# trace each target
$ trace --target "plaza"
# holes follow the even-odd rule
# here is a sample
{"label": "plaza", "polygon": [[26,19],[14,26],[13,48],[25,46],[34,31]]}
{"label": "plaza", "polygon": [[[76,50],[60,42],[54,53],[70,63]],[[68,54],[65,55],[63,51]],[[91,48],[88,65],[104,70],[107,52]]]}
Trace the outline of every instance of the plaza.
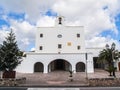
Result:
{"label": "plaza", "polygon": [[[51,86],[55,87],[53,86],[60,87],[58,86],[62,87],[66,87],[64,86],[69,87],[67,86],[71,87],[80,86],[78,87],[83,86],[89,86],[88,80],[91,79],[99,78],[98,79],[106,78],[110,79],[108,78],[113,78],[115,77],[110,77],[108,72],[106,71],[97,69],[94,73],[90,73],[87,75],[88,81],[86,78],[86,73],[84,72],[78,72],[73,74],[73,82],[70,81],[69,76],[70,75],[69,72],[65,71],[56,71],[44,74],[42,73],[33,73],[35,74],[27,73],[17,73],[17,78],[26,77],[26,83],[19,86],[33,86],[38,87],[36,86],[40,87],[38,86],[43,87]],[[116,78],[120,78],[120,73],[118,72],[116,72]]]}

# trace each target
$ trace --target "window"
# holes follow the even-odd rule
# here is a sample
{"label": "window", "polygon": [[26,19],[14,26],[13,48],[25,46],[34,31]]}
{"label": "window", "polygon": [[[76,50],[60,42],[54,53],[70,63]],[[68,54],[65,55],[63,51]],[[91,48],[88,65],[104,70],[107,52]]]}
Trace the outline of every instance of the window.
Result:
{"label": "window", "polygon": [[60,34],[56,36],[59,38],[62,38],[62,35]]}
{"label": "window", "polygon": [[81,47],[79,46],[77,46],[77,48],[79,51]]}
{"label": "window", "polygon": [[80,36],[80,34],[77,34],[78,39]]}
{"label": "window", "polygon": [[43,37],[43,34],[40,34],[40,37]]}
{"label": "window", "polygon": [[43,47],[41,46],[40,45],[39,50],[43,50]]}
{"label": "window", "polygon": [[62,48],[62,44],[58,44],[58,48],[61,49]]}

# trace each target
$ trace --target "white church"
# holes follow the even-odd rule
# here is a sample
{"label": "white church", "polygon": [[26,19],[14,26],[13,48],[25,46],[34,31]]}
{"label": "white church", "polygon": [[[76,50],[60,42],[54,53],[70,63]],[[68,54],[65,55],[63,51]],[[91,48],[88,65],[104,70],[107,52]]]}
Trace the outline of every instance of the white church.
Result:
{"label": "white church", "polygon": [[75,72],[73,73],[80,72],[94,73],[94,68],[100,68],[104,67],[100,64],[98,64],[96,63],[99,52],[104,48],[86,48],[85,46],[85,42],[84,27],[82,26],[66,26],[65,22],[64,17],[60,16],[57,16],[55,22],[55,26],[53,27],[38,27],[36,33],[35,52],[26,52],[26,56],[21,64],[18,66],[17,71],[20,72],[27,73],[31,73],[38,72],[47,73],[60,70],[67,71],[71,70]]}

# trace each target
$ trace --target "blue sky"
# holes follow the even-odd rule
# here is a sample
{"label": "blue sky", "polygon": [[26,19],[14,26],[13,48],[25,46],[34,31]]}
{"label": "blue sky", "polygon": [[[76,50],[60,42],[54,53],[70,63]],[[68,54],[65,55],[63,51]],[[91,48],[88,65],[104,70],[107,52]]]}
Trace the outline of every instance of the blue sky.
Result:
{"label": "blue sky", "polygon": [[50,0],[52,1],[46,0],[31,0],[31,2],[28,0],[9,0],[11,1],[6,0],[2,0],[1,2],[0,0],[0,35],[1,33],[0,40],[0,44],[3,41],[6,34],[11,28],[14,30],[20,49],[27,51],[34,50],[35,48],[35,33],[36,27],[41,26],[54,26],[54,22],[56,15],[60,15],[64,16],[66,21],[66,25],[75,25],[84,26],[85,30],[86,43],[86,47],[90,47],[89,44],[93,47],[104,47],[106,43],[110,44],[113,42],[115,42],[118,49],[120,48],[120,36],[119,38],[120,32],[120,4],[119,6],[120,0],[103,0],[99,1],[95,0],[88,0],[90,1],[84,0]]}

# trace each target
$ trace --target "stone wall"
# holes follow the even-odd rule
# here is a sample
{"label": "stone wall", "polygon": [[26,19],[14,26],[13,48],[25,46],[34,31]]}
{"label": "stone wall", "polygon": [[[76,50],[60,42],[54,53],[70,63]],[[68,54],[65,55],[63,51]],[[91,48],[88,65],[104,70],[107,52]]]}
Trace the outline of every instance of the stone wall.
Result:
{"label": "stone wall", "polygon": [[89,86],[120,86],[120,78],[93,78],[95,79],[91,79],[87,80],[89,81]]}
{"label": "stone wall", "polygon": [[7,79],[0,79],[0,86],[19,86],[21,84],[25,84],[26,82],[26,78],[22,78],[16,79],[11,78]]}

